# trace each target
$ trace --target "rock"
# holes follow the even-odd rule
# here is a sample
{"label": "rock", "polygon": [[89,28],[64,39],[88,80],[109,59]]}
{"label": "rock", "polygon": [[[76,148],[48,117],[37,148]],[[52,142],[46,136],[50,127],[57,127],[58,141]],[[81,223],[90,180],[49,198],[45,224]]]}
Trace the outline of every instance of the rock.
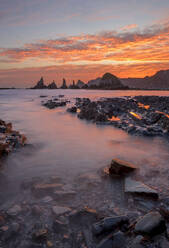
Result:
{"label": "rock", "polygon": [[57,102],[59,101],[56,102],[52,100],[48,100],[47,102],[41,104],[44,106],[50,109],[53,109],[59,107],[66,106],[67,102],[68,101],[63,101]]}
{"label": "rock", "polygon": [[169,242],[164,236],[160,241],[160,248],[168,248],[169,246]]}
{"label": "rock", "polygon": [[122,160],[117,159],[113,159],[110,166],[109,171],[110,174],[115,174],[119,175],[131,172],[135,170],[136,169],[138,168],[133,164]]}
{"label": "rock", "polygon": [[14,216],[18,215],[21,211],[21,209],[20,205],[14,205],[14,206],[9,209],[8,208],[7,214],[10,216]]}
{"label": "rock", "polygon": [[55,82],[54,81],[48,85],[47,88],[50,89],[57,89],[57,86]]}
{"label": "rock", "polygon": [[158,192],[154,189],[141,182],[134,180],[128,177],[126,178],[125,179],[125,193],[139,194],[144,195],[150,196],[156,198],[158,198]]}
{"label": "rock", "polygon": [[37,206],[39,205],[34,205],[32,208],[32,214],[36,216],[40,216],[43,212],[41,208],[42,207]]}
{"label": "rock", "polygon": [[74,197],[76,194],[76,192],[72,190],[56,190],[54,193],[55,196],[58,197],[66,197],[66,198],[70,197]]}
{"label": "rock", "polygon": [[124,224],[128,224],[129,222],[129,220],[127,216],[119,216],[115,217],[109,217],[105,218],[101,221],[97,223],[96,222],[93,226],[93,232],[95,235],[99,235],[104,232],[110,231],[114,231],[117,227],[121,227]]}
{"label": "rock", "polygon": [[147,214],[139,219],[138,220],[135,226],[135,232],[141,234],[145,235],[149,235],[151,236],[159,234],[165,231],[166,227],[165,222],[163,218],[160,214],[159,212],[153,211]]}
{"label": "rock", "polygon": [[48,96],[46,95],[40,95],[40,98],[46,98]]}
{"label": "rock", "polygon": [[4,226],[0,228],[2,229],[0,229],[3,233],[2,240],[7,241],[12,238],[16,236],[18,233],[20,229],[20,225],[17,223],[15,222],[13,223],[9,226]]}
{"label": "rock", "polygon": [[97,247],[98,248],[126,248],[126,240],[125,235],[121,232],[120,231],[118,232],[110,235],[102,241],[100,243]]}
{"label": "rock", "polygon": [[67,213],[71,212],[71,209],[67,207],[58,206],[54,206],[53,205],[52,210],[54,214],[60,216],[58,215],[63,215]]}
{"label": "rock", "polygon": [[67,109],[67,112],[74,113],[78,112],[77,111],[77,107],[73,106],[73,107]]}
{"label": "rock", "polygon": [[162,205],[160,208],[160,212],[164,218],[168,221],[169,221],[169,206],[165,205]]}
{"label": "rock", "polygon": [[54,200],[53,199],[51,196],[46,196],[41,200],[45,203],[48,203]]}
{"label": "rock", "polygon": [[131,242],[131,243],[128,248],[143,248],[146,246],[143,246],[141,242],[142,242],[143,238],[143,236],[139,235]]}
{"label": "rock", "polygon": [[5,219],[1,214],[0,216],[0,226],[4,225],[5,223]]}
{"label": "rock", "polygon": [[37,83],[32,89],[46,89],[47,87],[44,83],[43,77],[41,77],[41,78]]}
{"label": "rock", "polygon": [[54,183],[36,183],[38,184],[34,184],[32,188],[33,193],[38,194],[45,194],[50,192],[54,192],[54,190],[60,189],[64,186],[62,184]]}
{"label": "rock", "polygon": [[61,221],[57,220],[54,220],[53,224],[53,228],[56,233],[62,232],[66,232],[65,231],[67,227],[67,225]]}
{"label": "rock", "polygon": [[36,231],[32,234],[33,241],[34,240],[38,242],[40,242],[46,240],[48,232],[48,230],[46,229],[40,229]]}

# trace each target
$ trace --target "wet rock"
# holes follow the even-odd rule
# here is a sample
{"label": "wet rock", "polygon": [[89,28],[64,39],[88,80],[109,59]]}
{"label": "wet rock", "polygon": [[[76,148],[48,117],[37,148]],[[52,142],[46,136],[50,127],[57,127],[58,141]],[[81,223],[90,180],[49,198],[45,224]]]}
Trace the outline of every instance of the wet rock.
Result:
{"label": "wet rock", "polygon": [[67,112],[74,113],[78,112],[77,111],[77,107],[73,106],[73,107],[67,109]]}
{"label": "wet rock", "polygon": [[54,183],[35,183],[32,188],[33,193],[37,194],[38,195],[42,195],[50,192],[54,192],[54,190],[57,190],[62,188],[63,186],[62,184]]}
{"label": "wet rock", "polygon": [[109,231],[113,231],[118,227],[120,228],[122,225],[130,223],[129,222],[129,218],[126,216],[119,216],[115,217],[109,217],[105,218],[101,221],[97,223],[96,222],[93,226],[93,233],[96,235],[100,235],[102,233]]}
{"label": "wet rock", "polygon": [[66,224],[63,222],[59,220],[54,220],[53,224],[53,228],[56,233],[62,232],[66,232],[65,231],[67,228],[67,224]]}
{"label": "wet rock", "polygon": [[136,168],[137,170],[137,166],[134,165],[134,164],[118,159],[113,159],[110,166],[109,171],[110,174],[115,174],[119,175],[131,172],[135,170]]}
{"label": "wet rock", "polygon": [[144,248],[145,246],[144,247],[142,243],[143,237],[144,236],[138,235],[131,243],[128,247],[129,248]]}
{"label": "wet rock", "polygon": [[48,232],[48,230],[46,229],[38,229],[40,230],[36,230],[32,235],[33,240],[38,241],[36,242],[41,242],[45,240],[46,240]]}
{"label": "wet rock", "polygon": [[108,237],[101,241],[99,245],[98,244],[97,248],[126,248],[126,240],[125,235],[121,232],[120,231],[114,234],[109,235]]}
{"label": "wet rock", "polygon": [[15,223],[10,224],[12,225],[6,226],[1,227],[0,232],[1,232],[2,240],[7,241],[10,239],[14,238],[18,234],[20,229],[20,225],[18,223],[14,222]]}
{"label": "wet rock", "polygon": [[69,215],[69,220],[72,225],[76,225],[77,226],[81,225],[81,226],[85,225],[86,226],[90,226],[95,222],[98,220],[98,214],[95,209],[91,209],[91,208],[86,207],[80,210],[76,210],[72,211]]}
{"label": "wet rock", "polygon": [[67,207],[59,206],[53,206],[52,209],[53,213],[58,216],[61,215],[67,214],[67,213],[71,212],[71,209]]}
{"label": "wet rock", "polygon": [[5,223],[5,219],[3,215],[0,215],[0,226],[4,225]]}
{"label": "wet rock", "polygon": [[18,215],[21,211],[22,210],[20,205],[14,205],[14,206],[9,209],[8,208],[7,214],[10,216],[14,216]]}
{"label": "wet rock", "polygon": [[45,98],[49,96],[46,95],[40,95],[40,98]]}
{"label": "wet rock", "polygon": [[138,219],[138,220],[135,226],[135,232],[140,234],[153,236],[154,235],[159,234],[165,231],[166,227],[165,222],[163,218],[160,214],[159,212],[153,211]]}
{"label": "wet rock", "polygon": [[45,203],[48,203],[54,200],[53,199],[51,196],[46,196],[41,200]]}
{"label": "wet rock", "polygon": [[53,109],[59,107],[66,106],[67,102],[68,101],[63,101],[57,102],[59,101],[56,102],[52,100],[48,100],[47,102],[41,104],[44,106],[50,109]]}
{"label": "wet rock", "polygon": [[72,190],[56,190],[54,193],[54,194],[57,198],[66,197],[64,198],[73,197],[76,195],[76,192]]}
{"label": "wet rock", "polygon": [[158,192],[154,189],[141,182],[134,180],[128,177],[126,178],[125,179],[125,192],[127,193],[138,194],[150,196],[156,198],[158,198]]}
{"label": "wet rock", "polygon": [[163,204],[160,208],[160,212],[164,218],[168,221],[169,221],[169,205],[165,205]]}
{"label": "wet rock", "polygon": [[40,216],[43,212],[42,208],[39,206],[38,205],[34,205],[32,208],[32,214],[36,216]]}

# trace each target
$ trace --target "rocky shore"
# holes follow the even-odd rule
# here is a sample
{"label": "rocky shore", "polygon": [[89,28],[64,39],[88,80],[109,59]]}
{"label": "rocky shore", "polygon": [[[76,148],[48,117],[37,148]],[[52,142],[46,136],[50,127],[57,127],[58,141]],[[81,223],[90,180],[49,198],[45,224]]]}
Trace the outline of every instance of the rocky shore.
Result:
{"label": "rocky shore", "polygon": [[[46,179],[38,178],[34,178],[30,181],[24,181],[21,185],[21,189],[22,193],[20,199],[1,206],[0,211],[0,247],[5,248],[10,248],[14,247],[21,248],[32,248],[37,247],[45,248],[50,247],[65,248],[110,248],[165,248],[169,247],[169,198],[157,198],[158,192],[147,186],[142,184],[142,187],[136,185],[134,180],[129,183],[130,187],[124,184],[125,180],[133,176],[138,167],[125,161],[113,159],[109,167],[103,169],[105,171],[79,175],[72,183],[68,183],[56,175]],[[131,192],[126,192],[126,187],[130,188]],[[115,182],[116,188],[110,186]],[[134,195],[131,186],[136,190]],[[151,195],[151,189],[154,195]]]}
{"label": "rocky shore", "polygon": [[69,112],[77,113],[78,118],[88,120],[93,122],[97,124],[108,125],[112,125],[116,127],[120,128],[131,134],[148,136],[165,135],[167,136],[169,133],[169,97],[151,96],[136,96],[136,97],[102,98],[97,101],[92,101],[88,98],[76,98],[76,102],[74,106],[66,110]]}
{"label": "rocky shore", "polygon": [[5,121],[1,120],[0,121],[0,159],[1,159],[6,155],[7,155],[12,151],[20,147],[25,145],[26,139],[25,135],[21,134],[17,131],[13,130],[12,125],[12,123],[6,123]]}

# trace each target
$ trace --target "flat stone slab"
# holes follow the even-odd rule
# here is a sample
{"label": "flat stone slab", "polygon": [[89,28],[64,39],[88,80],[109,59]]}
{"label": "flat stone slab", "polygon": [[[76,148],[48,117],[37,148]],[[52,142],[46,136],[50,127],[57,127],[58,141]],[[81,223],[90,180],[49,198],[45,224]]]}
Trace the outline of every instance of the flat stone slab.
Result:
{"label": "flat stone slab", "polygon": [[113,158],[109,169],[109,173],[111,174],[115,174],[119,175],[131,172],[138,168],[137,166],[129,162],[123,160],[117,159],[115,158],[114,160]]}
{"label": "flat stone slab", "polygon": [[127,193],[131,193],[147,195],[152,196],[158,198],[158,192],[154,189],[139,181],[134,180],[129,177],[125,178],[125,190],[123,190]]}
{"label": "flat stone slab", "polygon": [[67,207],[58,206],[54,206],[53,205],[52,210],[55,215],[61,215],[71,212],[71,209]]}

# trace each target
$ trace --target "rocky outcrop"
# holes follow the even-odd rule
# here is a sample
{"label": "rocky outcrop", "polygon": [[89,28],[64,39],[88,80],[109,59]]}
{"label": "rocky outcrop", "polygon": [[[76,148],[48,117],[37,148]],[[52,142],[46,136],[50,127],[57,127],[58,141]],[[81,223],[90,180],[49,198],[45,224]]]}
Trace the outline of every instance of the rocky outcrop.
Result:
{"label": "rocky outcrop", "polygon": [[61,87],[59,88],[63,89],[67,89],[68,88],[66,84],[66,81],[63,77],[63,82]]}
{"label": "rocky outcrop", "polygon": [[79,80],[78,80],[76,84],[76,86],[80,89],[84,87],[85,85],[85,83],[83,81]]}
{"label": "rocky outcrop", "polygon": [[54,81],[48,85],[47,88],[50,89],[57,89],[57,86],[55,82]]}
{"label": "rocky outcrop", "polygon": [[41,78],[37,83],[32,89],[45,89],[48,87],[44,84],[44,80],[42,76]]}
{"label": "rocky outcrop", "polygon": [[7,123],[2,120],[0,120],[0,158],[5,155],[7,155],[12,151],[17,148],[25,145],[26,141],[26,137],[18,132],[12,129],[12,123]]}
{"label": "rocky outcrop", "polygon": [[147,76],[143,78],[122,78],[121,80],[123,84],[131,88],[146,89],[169,89],[169,70],[162,70],[160,71],[159,71],[152,76],[149,77]]}
{"label": "rocky outcrop", "polygon": [[106,73],[101,77],[103,78],[99,78],[92,80],[90,80],[87,85],[88,85],[88,88],[97,89],[105,89],[109,90],[122,89],[126,89],[129,87],[124,86],[120,80],[119,78],[118,78],[114,75],[110,73]]}
{"label": "rocky outcrop", "polygon": [[169,97],[151,96],[137,96],[135,97],[102,98],[96,101],[92,101],[88,98],[76,98],[76,102],[75,105],[78,109],[77,113],[77,117],[81,119],[85,119],[93,122],[97,124],[108,125],[112,125],[116,127],[120,128],[124,130],[130,134],[149,136],[169,136]]}

